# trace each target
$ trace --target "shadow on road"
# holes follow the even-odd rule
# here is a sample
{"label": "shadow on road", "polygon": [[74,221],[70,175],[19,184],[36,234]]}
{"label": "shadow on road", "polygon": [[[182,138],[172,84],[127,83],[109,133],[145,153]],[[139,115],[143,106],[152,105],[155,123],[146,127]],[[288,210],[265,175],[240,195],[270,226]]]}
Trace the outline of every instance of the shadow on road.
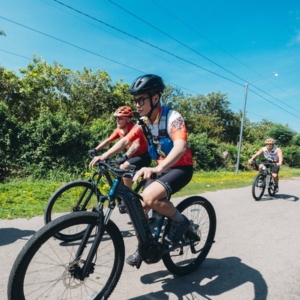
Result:
{"label": "shadow on road", "polygon": [[[13,243],[17,240],[20,239],[24,239],[22,238],[30,236],[36,233],[32,230],[22,230],[14,228],[0,228],[0,246],[8,245],[9,244]],[[27,240],[29,239],[28,237]]]}
{"label": "shadow on road", "polygon": [[279,199],[295,202],[299,200],[299,197],[293,195],[283,194],[276,194],[276,195],[272,197],[267,194],[266,193],[260,201],[264,201],[279,200]]}
{"label": "shadow on road", "polygon": [[253,300],[267,300],[268,288],[266,283],[260,272],[242,263],[240,259],[236,257],[228,257],[221,259],[206,259],[200,268],[195,272],[189,275],[182,277],[166,277],[171,274],[167,271],[160,271],[145,275],[141,277],[141,282],[146,285],[146,284],[150,285],[159,281],[161,282],[161,291],[145,294],[134,298],[130,298],[130,300],[154,299],[169,299],[170,295],[175,295],[179,299],[211,299],[210,296],[219,296],[246,283],[252,283],[253,287]]}

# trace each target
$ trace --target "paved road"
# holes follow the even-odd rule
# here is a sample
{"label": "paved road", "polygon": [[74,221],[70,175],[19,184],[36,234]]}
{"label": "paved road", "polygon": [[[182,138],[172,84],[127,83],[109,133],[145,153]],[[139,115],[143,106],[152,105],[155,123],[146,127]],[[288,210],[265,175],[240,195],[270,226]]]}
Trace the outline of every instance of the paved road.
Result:
{"label": "paved road", "polygon": [[[300,300],[300,294],[300,202],[300,179],[282,180],[279,192],[275,199],[266,194],[262,200],[258,202],[251,197],[251,187],[211,192],[203,194],[215,207],[218,225],[214,244],[206,260],[196,272],[185,277],[176,277],[169,273],[162,262],[151,265],[142,264],[139,270],[125,264],[121,278],[115,290],[110,299],[120,300],[125,299],[137,300],[152,299],[207,299],[230,300]],[[42,217],[37,217],[29,220],[21,219],[9,220],[0,220],[1,275],[0,280],[0,299],[7,299],[6,294],[7,281],[12,264],[20,250],[33,233],[43,225]],[[136,242],[128,216],[114,212],[113,219],[121,228],[125,238],[126,255],[130,254],[135,250]],[[178,203],[180,198],[172,200]]]}

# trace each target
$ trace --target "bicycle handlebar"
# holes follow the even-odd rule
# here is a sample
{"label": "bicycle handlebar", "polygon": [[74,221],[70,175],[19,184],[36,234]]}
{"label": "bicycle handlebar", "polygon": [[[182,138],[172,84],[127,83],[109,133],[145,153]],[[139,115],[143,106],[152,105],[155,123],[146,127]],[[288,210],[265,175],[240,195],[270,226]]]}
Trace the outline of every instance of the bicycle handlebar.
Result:
{"label": "bicycle handlebar", "polygon": [[[98,160],[97,165],[99,168],[103,168],[103,167],[110,170],[115,176],[122,177],[130,177],[130,178],[134,177],[134,176],[136,172],[136,166],[134,165],[130,165],[130,169],[120,169],[112,165],[116,165],[112,162],[107,160],[104,161],[99,161]],[[151,175],[151,179],[157,179],[157,175],[158,174],[154,173]]]}
{"label": "bicycle handlebar", "polygon": [[253,162],[250,164],[257,165],[262,164],[266,166],[267,167],[276,166],[276,162],[270,160],[268,161],[262,161],[259,163],[255,161],[251,161]]}

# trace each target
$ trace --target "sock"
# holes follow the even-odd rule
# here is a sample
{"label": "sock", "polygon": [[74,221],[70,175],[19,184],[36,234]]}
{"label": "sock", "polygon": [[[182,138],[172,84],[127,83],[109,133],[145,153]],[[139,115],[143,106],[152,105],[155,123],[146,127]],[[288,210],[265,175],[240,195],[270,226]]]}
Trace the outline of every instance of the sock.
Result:
{"label": "sock", "polygon": [[176,213],[171,217],[172,221],[176,223],[180,223],[184,222],[184,218],[182,214],[176,209]]}

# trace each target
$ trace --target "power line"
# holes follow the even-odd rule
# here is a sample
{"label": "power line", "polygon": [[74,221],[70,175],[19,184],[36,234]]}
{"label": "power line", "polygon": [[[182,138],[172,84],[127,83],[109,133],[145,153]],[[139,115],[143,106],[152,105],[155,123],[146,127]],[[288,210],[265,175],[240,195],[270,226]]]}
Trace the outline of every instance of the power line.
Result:
{"label": "power line", "polygon": [[150,46],[154,48],[170,55],[176,58],[194,66],[224,79],[232,82],[238,85],[243,86],[242,84],[235,81],[219,74],[200,66],[192,62],[161,48],[143,40],[137,37],[117,28],[105,22],[80,11],[76,9],[57,0],[54,0],[54,1],[79,13],[80,14],[85,15],[85,16],[103,24],[113,29],[139,41]]}
{"label": "power line", "polygon": [[261,95],[257,93],[251,89],[248,90],[250,90],[255,94],[263,99],[268,102],[282,110],[291,115],[299,119],[300,119],[300,117],[296,115],[295,115],[292,113],[279,106],[275,104],[271,101],[267,99]]}
{"label": "power line", "polygon": [[[59,41],[67,44],[74,47],[87,52],[103,58],[113,62],[121,65],[139,72],[143,74],[145,74],[145,73],[134,68],[130,67],[127,65],[120,63],[119,62],[108,58],[96,53],[78,46],[74,45],[70,43],[54,37],[50,35],[44,33],[29,27],[13,21],[6,18],[0,16],[1,18],[16,24],[20,26],[22,26],[28,29],[44,35]],[[186,90],[189,90],[179,85],[178,85],[170,83],[171,84],[177,86]],[[262,95],[256,94],[258,95],[267,101],[273,104],[274,105],[271,101],[268,100],[261,96]],[[281,109],[290,114],[289,112],[281,108],[280,106],[276,105],[279,109]],[[191,91],[195,93],[197,92]],[[220,77],[224,78],[223,76]],[[292,114],[294,117],[295,115]]]}
{"label": "power line", "polygon": [[[57,0],[53,0],[56,2],[77,12],[105,25],[113,29],[123,33],[148,45],[175,57],[191,64],[216,75],[239,85],[242,85],[228,78],[211,71],[198,65],[187,60],[161,48],[153,45],[141,39],[115,27],[103,21],[91,16],[90,15],[83,12],[63,3]],[[127,10],[110,0],[107,0],[128,13],[133,16],[164,34],[182,45],[195,52],[195,51],[189,47],[160,30],[149,23],[138,17],[133,14]],[[220,66],[209,59],[203,56],[203,57],[227,71],[240,79],[245,80],[236,75]],[[289,112],[277,105],[274,106],[276,106],[284,111]],[[197,52],[195,53],[199,54],[201,57],[202,55]],[[266,101],[268,101],[272,103],[273,104],[272,102],[266,99]],[[265,92],[261,90],[261,91],[265,93]]]}
{"label": "power line", "polygon": [[32,59],[25,56],[21,55],[8,51],[1,49],[0,50],[0,51],[8,53],[12,55],[27,59],[31,60]]}
{"label": "power line", "polygon": [[300,111],[289,105],[278,99],[264,91],[257,87],[252,84],[252,86],[256,88],[258,90],[262,92],[272,98],[279,102],[300,113]]}
{"label": "power line", "polygon": [[[200,56],[217,66],[222,69],[241,80],[245,81],[245,80],[232,72],[223,67],[207,57],[195,50],[178,40],[168,34],[146,21],[127,10],[121,6],[117,4],[111,0],[107,0],[124,11],[133,16],[142,22],[153,28],[161,33],[175,41],[186,48]],[[55,1],[57,0],[53,0]]]}
{"label": "power line", "polygon": [[263,76],[257,72],[238,59],[227,51],[222,48],[218,45],[202,34],[198,31],[182,20],[173,14],[165,8],[156,2],[157,1],[149,0],[159,7],[165,11],[170,15],[182,23],[202,37],[208,41],[216,47],[238,62],[247,68],[255,73],[260,76]]}
{"label": "power line", "polygon": [[[1,16],[0,17],[1,18],[12,23],[43,35],[58,41],[86,52],[97,56],[107,60],[123,66],[127,68],[131,69],[138,72],[142,74],[144,74],[146,73],[137,69],[124,64],[112,59],[111,59],[99,54],[84,48],[73,44],[63,40],[50,35],[37,30],[27,26]],[[183,87],[179,85],[166,81],[164,81],[174,86],[176,86],[188,91],[192,92],[197,94],[197,92],[191,90]],[[7,52],[9,53],[10,52],[4,50],[2,51]],[[14,54],[12,53],[10,53],[10,54]]]}
{"label": "power line", "polygon": [[1,16],[0,17],[0,18],[25,28],[43,35],[53,39],[71,46],[84,51],[88,53],[92,54],[107,60],[131,69],[140,73],[144,73],[143,72],[134,68],[119,62],[115,60],[111,59],[99,54],[84,48],[73,44],[63,40],[37,30],[27,26],[14,21]]}
{"label": "power line", "polygon": [[[130,44],[134,45],[134,47],[137,47],[147,52],[164,60],[181,68],[184,66],[178,65],[178,64],[167,59],[157,54],[139,46],[139,45],[133,43],[117,35],[112,33],[109,31],[105,30],[102,28],[75,15],[70,13],[63,9],[58,8],[58,7],[51,4],[44,0],[40,0],[43,2],[53,7],[62,11],[67,14],[68,14],[82,21],[99,29]],[[191,70],[188,70],[188,72],[190,72],[205,79],[209,81],[220,85],[223,86],[223,84],[218,83],[213,80],[207,78],[203,76],[198,74],[195,72]],[[180,86],[179,85],[170,83],[170,84],[181,88],[185,90],[189,91],[193,93],[198,94],[198,92],[193,91],[184,87]],[[229,89],[226,85],[226,88],[235,92],[235,91],[230,88]]]}

